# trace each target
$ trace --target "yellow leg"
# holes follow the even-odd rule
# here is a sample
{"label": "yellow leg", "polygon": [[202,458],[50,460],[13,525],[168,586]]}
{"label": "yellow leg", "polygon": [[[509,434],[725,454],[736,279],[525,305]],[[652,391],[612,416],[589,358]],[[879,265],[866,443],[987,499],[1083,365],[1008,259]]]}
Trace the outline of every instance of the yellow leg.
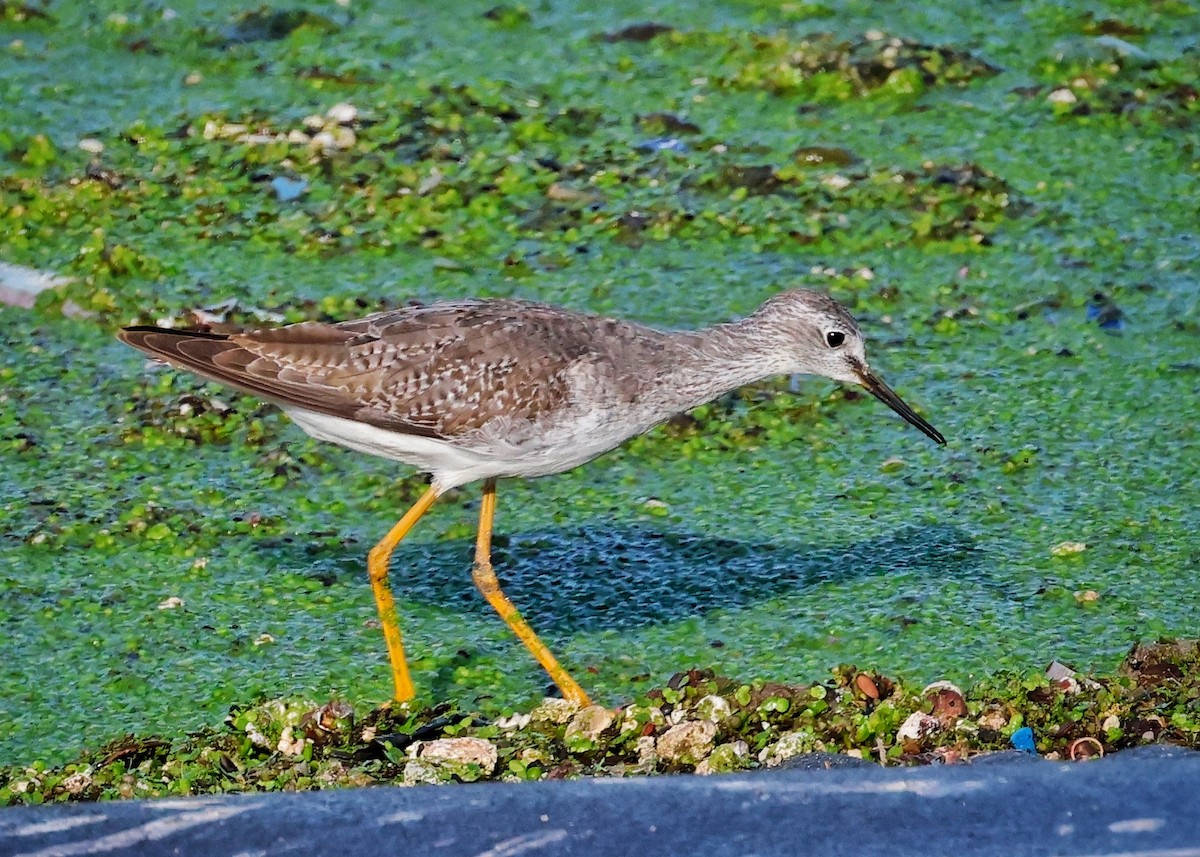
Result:
{"label": "yellow leg", "polygon": [[496,500],[496,482],[494,478],[485,481],[483,489],[480,519],[472,578],[480,592],[548,673],[563,693],[564,698],[582,707],[591,704],[588,695],[559,663],[526,622],[512,603],[502,592],[492,566],[490,557],[491,539]]}
{"label": "yellow leg", "polygon": [[388,650],[395,687],[395,698],[402,702],[410,700],[416,695],[408,668],[394,600],[388,582],[388,565],[394,549],[439,496],[438,490],[432,485],[377,545],[368,554],[368,571]]}

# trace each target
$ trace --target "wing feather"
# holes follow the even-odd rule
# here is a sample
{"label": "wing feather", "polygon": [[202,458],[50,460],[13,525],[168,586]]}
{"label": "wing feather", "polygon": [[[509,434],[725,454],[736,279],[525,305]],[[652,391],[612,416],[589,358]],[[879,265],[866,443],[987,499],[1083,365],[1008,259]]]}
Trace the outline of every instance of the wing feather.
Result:
{"label": "wing feather", "polygon": [[229,334],[147,327],[127,327],[117,335],[122,341],[168,363],[273,402],[367,423],[384,429],[444,439],[476,431],[495,418],[535,420],[563,404],[572,394],[570,370],[580,360],[593,359],[606,327],[620,323],[525,302],[480,300],[442,303],[398,309],[339,324],[304,323],[278,328]]}

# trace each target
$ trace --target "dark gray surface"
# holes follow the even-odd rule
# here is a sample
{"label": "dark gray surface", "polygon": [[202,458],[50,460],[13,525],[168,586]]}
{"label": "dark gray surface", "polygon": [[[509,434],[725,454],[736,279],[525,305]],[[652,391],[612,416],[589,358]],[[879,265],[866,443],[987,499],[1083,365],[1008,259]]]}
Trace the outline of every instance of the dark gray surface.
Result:
{"label": "dark gray surface", "polygon": [[687,776],[413,788],[379,788],[285,795],[254,795],[19,808],[0,811],[0,855],[131,855],[392,854],[477,856],[674,854],[723,855],[1104,855],[1126,857],[1200,857],[1200,754],[1150,748],[1082,764],[1037,762],[908,769],[853,768],[778,771],[708,777]]}

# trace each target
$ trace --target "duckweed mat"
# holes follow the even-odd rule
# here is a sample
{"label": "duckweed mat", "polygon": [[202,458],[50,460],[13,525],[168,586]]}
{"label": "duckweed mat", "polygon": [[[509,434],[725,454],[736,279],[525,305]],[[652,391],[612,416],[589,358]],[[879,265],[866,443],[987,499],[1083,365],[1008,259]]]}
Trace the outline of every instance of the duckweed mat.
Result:
{"label": "duckweed mat", "polygon": [[[0,262],[52,272],[71,281],[0,309],[0,762],[50,769],[121,734],[183,736],[259,699],[338,699],[363,713],[387,700],[390,678],[364,570],[366,553],[423,487],[408,471],[310,440],[271,407],[146,363],[112,337],[120,324],[158,322],[231,326],[347,318],[417,299],[513,295],[670,326],[699,326],[749,312],[766,296],[795,284],[829,291],[860,318],[873,366],[950,439],[938,449],[868,397],[821,380],[779,379],[734,392],[566,475],[500,485],[496,568],[513,600],[598,700],[621,705],[697,668],[753,686],[810,687],[841,662],[915,686],[946,678],[965,688],[1043,665],[1049,653],[1084,670],[1108,675],[1137,641],[1195,635],[1198,576],[1197,332],[1197,6],[1190,2],[887,5],[864,2],[606,4],[455,2],[408,12],[382,1],[264,7],[238,2],[117,5],[0,2]],[[422,704],[495,721],[544,697],[544,677],[470,588],[468,569],[478,499],[470,486],[442,501],[398,552],[392,573]],[[161,756],[151,748],[116,754],[129,773]]]}

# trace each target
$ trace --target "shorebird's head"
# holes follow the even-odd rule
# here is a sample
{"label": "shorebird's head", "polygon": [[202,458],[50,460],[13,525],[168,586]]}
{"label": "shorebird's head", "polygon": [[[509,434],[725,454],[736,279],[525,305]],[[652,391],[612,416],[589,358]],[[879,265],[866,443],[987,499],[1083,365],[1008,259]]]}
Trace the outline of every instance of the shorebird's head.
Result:
{"label": "shorebird's head", "polygon": [[824,293],[803,289],[795,289],[777,295],[766,302],[755,314],[770,324],[776,334],[785,337],[788,343],[789,366],[786,371],[824,376],[841,382],[862,386],[913,425],[939,444],[945,444],[945,437],[909,406],[869,368],[865,354],[864,340],[856,322],[846,309]]}

